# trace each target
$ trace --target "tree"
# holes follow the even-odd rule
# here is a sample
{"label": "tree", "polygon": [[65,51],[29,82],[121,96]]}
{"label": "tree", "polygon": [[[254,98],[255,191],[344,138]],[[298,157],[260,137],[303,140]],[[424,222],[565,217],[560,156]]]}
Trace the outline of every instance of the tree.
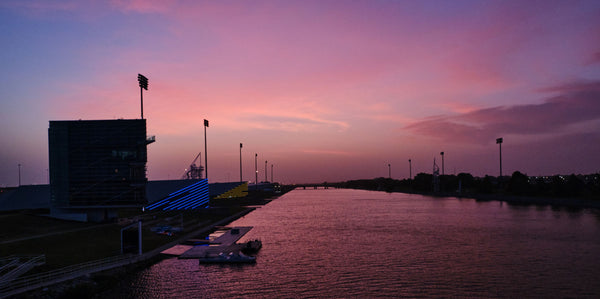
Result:
{"label": "tree", "polygon": [[531,187],[529,183],[529,179],[527,175],[523,174],[519,171],[515,171],[512,175],[510,179],[507,187],[507,191],[512,194],[517,195],[527,195],[531,193]]}

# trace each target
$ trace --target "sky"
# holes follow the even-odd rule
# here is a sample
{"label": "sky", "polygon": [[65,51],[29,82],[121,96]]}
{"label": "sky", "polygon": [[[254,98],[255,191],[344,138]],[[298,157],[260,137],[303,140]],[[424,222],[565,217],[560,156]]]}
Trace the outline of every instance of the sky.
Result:
{"label": "sky", "polygon": [[[404,179],[421,172],[432,173],[434,158],[440,166],[443,151],[445,174],[471,173],[476,176],[499,175],[499,148],[495,139],[502,136],[502,171],[506,176],[517,170],[528,175],[585,174],[600,172],[600,1],[402,1],[380,0],[358,1],[150,1],[128,0],[96,1],[49,1],[5,0],[0,3],[0,186],[17,186],[20,163],[21,184],[44,184],[48,182],[48,128],[50,120],[140,119],[140,90],[137,80],[138,72],[149,79],[149,90],[144,92],[144,110],[148,135],[156,135],[156,142],[148,146],[147,176],[150,180],[179,179],[199,152],[208,155],[208,172],[211,183],[240,180],[240,142],[242,147],[243,180],[254,181],[256,160],[259,180],[269,179],[285,183],[331,182],[382,177]],[[204,152],[204,119],[210,120],[206,133],[208,154]]]}

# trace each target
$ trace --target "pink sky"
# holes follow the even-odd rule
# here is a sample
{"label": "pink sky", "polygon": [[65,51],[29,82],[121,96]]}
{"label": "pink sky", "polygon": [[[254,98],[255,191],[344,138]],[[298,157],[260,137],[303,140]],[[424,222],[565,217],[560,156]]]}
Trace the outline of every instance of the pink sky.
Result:
{"label": "pink sky", "polygon": [[259,179],[264,179],[264,161],[274,165],[274,180],[286,183],[337,181],[388,176],[387,164],[392,164],[392,178],[403,179],[409,176],[408,159],[413,160],[413,174],[431,171],[433,159],[445,152],[445,173],[468,172],[478,176],[499,174],[497,137],[503,137],[503,174],[518,170],[531,175],[594,173],[600,170],[600,1],[118,1],[3,1],[0,5],[1,44],[0,101],[0,187],[17,185],[17,164],[22,164],[22,184],[46,183],[48,164],[47,130],[49,120],[139,118],[138,72],[149,78],[149,89],[144,95],[144,115],[148,122],[148,135],[156,135],[156,141],[148,147],[148,176],[150,180],[179,178],[199,151],[204,152],[203,119],[209,119],[208,137],[209,179],[213,182],[239,180],[239,142],[243,143],[244,180],[254,181],[254,154],[258,153]]}

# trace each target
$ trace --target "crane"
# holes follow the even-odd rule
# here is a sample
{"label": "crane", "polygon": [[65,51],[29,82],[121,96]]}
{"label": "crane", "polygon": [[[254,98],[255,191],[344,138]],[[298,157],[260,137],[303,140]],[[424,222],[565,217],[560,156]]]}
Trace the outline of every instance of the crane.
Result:
{"label": "crane", "polygon": [[204,167],[201,165],[198,166],[195,164],[197,160],[201,157],[201,152],[198,153],[198,154],[192,162],[189,167],[186,171],[182,176],[182,179],[202,179],[202,172],[204,171]]}

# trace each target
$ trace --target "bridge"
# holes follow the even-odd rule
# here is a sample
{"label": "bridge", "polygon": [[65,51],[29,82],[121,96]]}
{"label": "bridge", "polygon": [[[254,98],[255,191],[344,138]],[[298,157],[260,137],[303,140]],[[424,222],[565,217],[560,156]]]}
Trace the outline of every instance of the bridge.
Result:
{"label": "bridge", "polygon": [[335,184],[329,184],[325,182],[324,183],[320,183],[302,184],[295,184],[295,189],[301,189],[305,190],[312,189],[332,189],[337,188]]}

